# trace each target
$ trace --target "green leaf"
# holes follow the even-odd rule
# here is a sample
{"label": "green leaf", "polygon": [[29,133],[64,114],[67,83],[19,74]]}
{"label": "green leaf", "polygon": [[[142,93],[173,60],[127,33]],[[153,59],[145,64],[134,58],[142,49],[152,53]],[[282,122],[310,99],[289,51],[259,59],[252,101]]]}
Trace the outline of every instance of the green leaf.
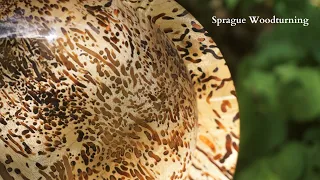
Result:
{"label": "green leaf", "polygon": [[253,164],[237,174],[235,178],[235,179],[240,180],[283,180],[275,173],[274,173],[270,167],[271,166],[271,162],[266,158],[261,158],[263,159],[258,160]]}
{"label": "green leaf", "polygon": [[[263,115],[269,119],[273,119],[275,118],[278,120],[284,120],[285,118],[285,114],[286,113],[281,110],[281,104],[279,101],[279,92],[281,89],[279,88],[279,84],[277,78],[273,73],[255,70],[253,70],[246,79],[243,79],[244,89],[249,93],[248,95],[254,102],[254,110],[262,115]],[[250,111],[251,110],[253,109],[249,107]]]}
{"label": "green leaf", "polygon": [[308,156],[307,160],[306,171],[304,175],[304,179],[309,180],[318,180],[320,176],[320,153],[319,155],[320,149],[320,144],[318,141],[318,143],[308,148]]}
{"label": "green leaf", "polygon": [[289,84],[297,79],[297,71],[299,71],[298,67],[296,65],[290,64],[287,64],[278,66],[274,69],[274,73],[275,73],[278,79],[281,84]]}
{"label": "green leaf", "polygon": [[237,174],[236,179],[243,180],[259,179],[260,180],[298,180],[302,176],[304,171],[304,167],[307,162],[307,155],[305,146],[303,144],[296,142],[290,142],[283,147],[279,152],[272,156],[267,156],[257,160],[252,164],[242,171]]}
{"label": "green leaf", "polygon": [[226,0],[225,2],[228,9],[231,10],[235,8],[238,4],[239,2],[239,0]]}
{"label": "green leaf", "polygon": [[281,89],[280,98],[282,103],[283,109],[287,111],[288,115],[294,120],[302,122],[303,121],[312,121],[320,115],[320,107],[318,104],[320,101],[320,75],[317,69],[313,68],[295,68],[291,66],[283,66],[276,69],[276,73],[282,83],[280,87]]}
{"label": "green leaf", "polygon": [[[239,161],[245,164],[259,157],[263,156],[282,143],[283,143],[287,136],[287,125],[285,119],[285,115],[279,105],[281,105],[278,101],[278,90],[276,78],[273,74],[259,71],[251,71],[247,76],[242,79],[242,83],[237,85],[237,93],[239,96],[241,131],[242,132],[241,137],[240,149],[245,153],[239,153]],[[272,132],[272,135],[267,133],[265,132]]]}
{"label": "green leaf", "polygon": [[307,130],[303,137],[304,141],[306,141],[308,143],[320,143],[320,126],[315,126],[317,127],[313,127]]}
{"label": "green leaf", "polygon": [[256,54],[256,58],[254,62],[253,63],[255,67],[256,68],[270,70],[274,67],[281,64],[290,63],[295,64],[301,60],[302,60],[305,55],[305,53],[298,48],[300,47],[295,45],[289,42],[283,41],[279,41],[281,42],[277,42],[267,43],[265,44],[260,47],[260,51]]}
{"label": "green leaf", "polygon": [[[313,54],[314,57],[316,57],[320,65],[318,53],[319,52],[318,47],[320,36],[320,23],[317,23],[320,16],[320,12],[319,8],[315,8],[309,5],[303,13],[299,14],[293,13],[293,15],[290,15],[289,18],[293,18],[295,17],[300,18],[308,24],[308,26],[304,26],[304,23],[292,24],[279,24],[275,25],[271,31],[265,31],[260,37],[258,41],[259,46],[262,50],[266,46],[275,46],[279,43],[289,44],[289,46],[293,46],[297,50],[293,53],[299,55],[294,59],[298,59],[306,61],[310,61],[310,59],[306,59],[306,54],[309,53]],[[292,4],[300,8],[297,4],[289,2]],[[285,18],[280,16],[276,16],[280,18]]]}
{"label": "green leaf", "polygon": [[307,1],[295,0],[275,0],[275,8],[274,6],[275,11],[278,15],[290,17],[291,16],[293,16],[305,11],[310,5],[311,4]]}
{"label": "green leaf", "polygon": [[273,74],[255,70],[250,73],[250,75],[245,79],[244,83],[244,87],[247,91],[251,92],[253,97],[257,99],[262,99],[269,103],[273,104],[277,97],[277,83],[276,78]]}
{"label": "green leaf", "polygon": [[290,143],[285,145],[277,155],[271,158],[272,163],[273,162],[271,167],[272,171],[280,177],[280,179],[287,180],[298,180],[302,175],[304,171],[304,167],[306,163],[305,159],[306,159],[307,155],[306,154],[306,150],[303,144],[296,142],[292,142]]}
{"label": "green leaf", "polygon": [[317,50],[314,49],[313,51],[313,55],[315,59],[319,64],[320,62],[320,52],[317,48]]}

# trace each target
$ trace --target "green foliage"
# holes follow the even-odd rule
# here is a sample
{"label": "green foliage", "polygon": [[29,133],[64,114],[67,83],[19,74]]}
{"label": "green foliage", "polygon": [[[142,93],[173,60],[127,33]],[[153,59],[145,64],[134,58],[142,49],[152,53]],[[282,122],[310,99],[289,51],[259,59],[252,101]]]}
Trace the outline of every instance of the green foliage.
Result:
{"label": "green foliage", "polygon": [[306,9],[310,7],[309,4],[309,2],[305,0],[274,0],[274,7],[275,13],[276,11],[278,15],[291,17],[296,15],[305,15]]}
{"label": "green foliage", "polygon": [[306,170],[304,175],[304,179],[309,180],[318,180],[320,176],[320,153],[319,155],[320,149],[320,142],[318,141],[315,145],[311,146],[308,151],[308,158],[307,156],[308,163],[306,166]]}
{"label": "green foliage", "polygon": [[304,140],[305,142],[314,144],[316,143],[320,143],[320,126],[316,126],[314,127],[310,127],[312,128],[308,129],[304,135]]}
{"label": "green foliage", "polygon": [[247,170],[239,173],[238,178],[240,180],[256,179],[263,180],[298,180],[303,174],[307,156],[305,147],[299,143],[295,142],[291,142],[284,145],[280,152],[274,154],[270,156],[264,157],[257,160],[251,165],[249,166]]}
{"label": "green foliage", "polygon": [[279,24],[270,32],[262,34],[262,35],[258,42],[258,47],[262,49],[266,47],[281,44],[284,46],[288,46],[281,49],[284,50],[290,51],[296,50],[295,54],[300,53],[296,57],[303,61],[304,59],[300,57],[305,57],[305,55],[310,55],[311,58],[319,63],[320,63],[320,52],[318,48],[320,36],[320,23],[318,23],[320,15],[320,9],[312,6],[308,6],[305,13],[298,15],[299,13],[292,15],[285,15],[285,17],[289,17],[294,18],[295,15],[299,18],[308,18],[309,26],[304,26],[301,24]]}
{"label": "green foliage", "polygon": [[239,2],[239,0],[226,0],[225,2],[228,9],[232,9],[231,10],[235,8]]}
{"label": "green foliage", "polygon": [[256,43],[256,51],[241,61],[237,75],[237,89],[239,97],[241,120],[241,137],[239,162],[235,179],[246,180],[250,179],[269,180],[314,180],[320,178],[320,127],[319,123],[320,115],[320,53],[319,49],[320,35],[320,23],[316,23],[320,17],[320,10],[304,1],[275,0],[273,6],[274,13],[282,17],[295,17],[310,18],[309,25],[305,27],[301,24],[275,24],[271,31],[264,31]]}
{"label": "green foliage", "polygon": [[305,52],[301,50],[298,46],[289,42],[284,41],[280,41],[278,42],[274,42],[265,44],[264,43],[260,49],[259,54],[253,63],[253,68],[257,68],[269,70],[277,65],[281,64],[290,63],[288,64],[296,63],[302,60],[305,54]]}
{"label": "green foliage", "polygon": [[273,172],[277,174],[280,178],[281,179],[286,179],[291,180],[300,179],[302,176],[306,162],[306,150],[304,146],[301,143],[297,142],[290,142],[282,147],[281,151],[268,159],[271,161],[271,168]]}
{"label": "green foliage", "polygon": [[320,115],[320,106],[316,106],[320,101],[320,74],[317,68],[308,67],[300,68],[296,66],[289,65],[285,65],[277,67],[275,74],[279,74],[279,80],[282,85],[281,88],[281,94],[279,98],[283,103],[287,114],[294,120],[303,122],[304,121],[312,121]]}
{"label": "green foliage", "polygon": [[[282,143],[286,138],[286,129],[287,127],[285,119],[285,115],[281,109],[280,104],[278,102],[278,94],[277,81],[274,75],[270,73],[259,71],[254,71],[250,73],[242,86],[238,88],[239,100],[240,101],[241,123],[246,125],[241,126],[241,132],[246,132],[241,134],[241,147],[255,147],[253,148],[246,148],[245,151],[241,150],[240,155],[240,162],[252,161],[253,159],[265,154]],[[269,132],[273,134],[267,134],[266,132]],[[247,68],[241,68],[244,70]]]}
{"label": "green foliage", "polygon": [[309,148],[307,152],[308,163],[306,166],[306,170],[304,175],[306,180],[318,180],[320,176],[320,153],[319,155],[320,149],[320,125],[316,126],[314,126],[308,129],[304,135],[303,139],[308,145],[309,143]]}
{"label": "green foliage", "polygon": [[281,178],[275,173],[274,173],[270,167],[272,166],[272,162],[267,158],[261,158],[263,159],[256,160],[253,164],[248,167],[248,170],[242,172],[238,174],[238,179],[241,180],[249,180],[253,178],[251,177],[255,177],[256,179],[263,180],[281,180]]}

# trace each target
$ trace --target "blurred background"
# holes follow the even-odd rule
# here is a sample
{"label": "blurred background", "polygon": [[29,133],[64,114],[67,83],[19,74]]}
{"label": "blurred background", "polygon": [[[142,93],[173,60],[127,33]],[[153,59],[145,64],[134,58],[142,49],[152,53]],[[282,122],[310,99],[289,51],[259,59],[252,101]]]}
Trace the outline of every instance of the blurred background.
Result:
{"label": "blurred background", "polygon": [[[211,35],[224,55],[234,79],[239,100],[241,121],[241,130],[240,151],[235,180],[320,180],[320,174],[320,36],[320,0],[176,0],[197,18]],[[309,18],[309,26],[305,27],[301,24],[242,24],[232,27],[228,24],[217,25],[212,23],[212,15],[221,18],[241,18],[251,16],[258,16],[272,19],[273,14],[281,18],[288,18]]]}

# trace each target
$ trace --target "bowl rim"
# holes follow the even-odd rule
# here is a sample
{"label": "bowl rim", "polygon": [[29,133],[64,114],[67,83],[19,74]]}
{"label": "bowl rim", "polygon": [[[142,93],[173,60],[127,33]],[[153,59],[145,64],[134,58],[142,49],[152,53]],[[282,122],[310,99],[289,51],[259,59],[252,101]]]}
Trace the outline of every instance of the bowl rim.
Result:
{"label": "bowl rim", "polygon": [[[201,62],[188,57],[179,52],[189,72],[199,68],[208,74],[199,82],[194,85],[195,90],[197,94],[198,114],[198,123],[199,129],[197,137],[196,148],[192,156],[192,165],[189,170],[189,179],[201,179],[205,178],[218,179],[232,179],[235,172],[238,156],[240,137],[240,128],[239,107],[234,84],[227,63],[222,55],[220,50],[202,25],[183,7],[177,2],[173,0],[153,0],[152,2],[142,1],[139,7],[144,7],[137,10],[148,16],[157,18],[154,22],[171,40],[177,48],[185,47],[188,41],[194,44],[202,44],[206,46],[200,55]],[[197,90],[206,85],[205,95]],[[218,86],[211,86],[211,82],[220,83]],[[195,46],[193,50],[199,52],[199,46]],[[207,97],[199,99],[199,95]],[[200,163],[197,161],[201,159]]]}

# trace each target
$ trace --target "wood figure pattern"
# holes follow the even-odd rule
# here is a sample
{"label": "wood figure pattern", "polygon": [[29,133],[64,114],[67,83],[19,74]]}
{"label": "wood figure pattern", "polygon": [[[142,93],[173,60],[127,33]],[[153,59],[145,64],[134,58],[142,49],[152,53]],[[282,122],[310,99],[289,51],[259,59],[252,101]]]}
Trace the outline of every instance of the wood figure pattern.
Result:
{"label": "wood figure pattern", "polygon": [[140,1],[120,0],[16,0],[10,1],[2,0],[0,12],[0,146],[4,151],[0,155],[0,179],[48,179],[111,179],[231,179],[235,169],[239,140],[239,119],[236,95],[231,77],[222,55],[214,42],[203,28],[190,14],[174,1],[162,0],[144,0]]}

